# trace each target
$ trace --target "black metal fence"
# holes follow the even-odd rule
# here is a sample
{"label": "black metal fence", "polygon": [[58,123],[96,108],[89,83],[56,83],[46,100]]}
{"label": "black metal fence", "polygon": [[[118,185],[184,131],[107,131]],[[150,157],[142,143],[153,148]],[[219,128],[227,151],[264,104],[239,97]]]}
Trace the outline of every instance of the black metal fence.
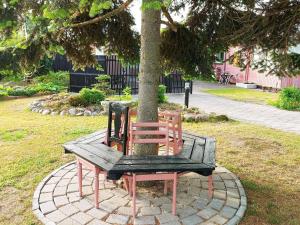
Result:
{"label": "black metal fence", "polygon": [[[72,64],[67,61],[65,57],[60,55],[55,58],[53,65],[53,68],[55,71],[62,70],[70,72],[70,82],[69,91],[74,92],[78,92],[84,87],[91,87],[97,82],[96,77],[101,74],[105,74],[110,75],[111,79],[110,80],[111,89],[115,90],[119,95],[127,87],[131,88],[133,94],[138,93],[139,86],[138,77],[139,69],[139,65],[130,65],[126,66],[122,65],[121,61],[115,56],[107,56],[101,55],[96,56],[98,62],[102,69],[87,68],[83,71],[79,70],[75,72],[72,67]],[[177,72],[172,73],[167,76],[161,76],[160,83],[165,85],[168,93],[183,93],[185,88],[185,82],[182,75]]]}

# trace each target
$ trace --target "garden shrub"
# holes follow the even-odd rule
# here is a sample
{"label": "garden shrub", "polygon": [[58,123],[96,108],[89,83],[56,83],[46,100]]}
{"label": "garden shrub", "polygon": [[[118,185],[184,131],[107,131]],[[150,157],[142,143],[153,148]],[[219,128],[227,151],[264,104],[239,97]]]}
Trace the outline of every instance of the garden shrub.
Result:
{"label": "garden shrub", "polygon": [[45,75],[39,76],[35,78],[34,79],[34,83],[39,84],[43,83],[46,84],[50,84],[59,86],[67,88],[69,84],[69,81],[70,77],[69,72],[61,71],[56,72],[50,71]]}
{"label": "garden shrub", "polygon": [[69,97],[68,101],[71,106],[78,107],[84,107],[88,106],[88,102],[83,97],[79,95],[77,95]]}
{"label": "garden shrub", "polygon": [[280,92],[279,99],[276,105],[277,107],[288,110],[300,110],[300,90],[299,88],[291,87],[287,87],[289,88],[285,88]]}
{"label": "garden shrub", "polygon": [[168,99],[166,95],[165,97],[166,90],[166,86],[162,85],[159,85],[158,92],[158,103],[163,103],[167,102]]}
{"label": "garden shrub", "polygon": [[132,91],[130,87],[127,87],[122,91],[123,95],[123,100],[127,101],[132,100],[132,94],[131,96]]}
{"label": "garden shrub", "polygon": [[8,91],[8,95],[11,96],[27,96],[29,97],[34,95],[38,92],[35,88],[29,87],[23,87],[21,88],[10,88]]}
{"label": "garden shrub", "polygon": [[50,82],[51,83],[39,83],[33,86],[32,87],[32,88],[37,91],[35,92],[44,93],[57,93],[61,91],[65,90],[65,86],[58,85],[54,83]]}
{"label": "garden shrub", "polygon": [[3,97],[8,96],[8,94],[7,90],[4,86],[0,85],[0,98]]}
{"label": "garden shrub", "polygon": [[80,96],[89,104],[95,104],[99,103],[105,99],[105,97],[106,97],[104,92],[96,89],[94,88],[91,89],[87,88],[83,88],[80,92]]}
{"label": "garden shrub", "polygon": [[98,83],[94,84],[94,88],[103,92],[107,96],[115,94],[115,91],[111,89],[110,83],[110,79],[111,79],[109,75],[100,75],[96,78],[97,82]]}

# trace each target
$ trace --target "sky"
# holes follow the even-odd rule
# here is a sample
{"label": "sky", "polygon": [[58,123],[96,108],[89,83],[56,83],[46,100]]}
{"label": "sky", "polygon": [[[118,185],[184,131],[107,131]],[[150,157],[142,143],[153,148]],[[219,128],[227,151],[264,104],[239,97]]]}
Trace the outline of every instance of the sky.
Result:
{"label": "sky", "polygon": [[[143,0],[135,0],[130,6],[130,10],[135,19],[136,26],[135,24],[134,28],[135,30],[140,32],[141,28],[141,1]],[[174,21],[175,21],[179,22],[183,20],[182,16],[178,16],[178,15],[171,14]],[[187,13],[187,9],[186,9],[181,12],[181,15],[186,15]]]}

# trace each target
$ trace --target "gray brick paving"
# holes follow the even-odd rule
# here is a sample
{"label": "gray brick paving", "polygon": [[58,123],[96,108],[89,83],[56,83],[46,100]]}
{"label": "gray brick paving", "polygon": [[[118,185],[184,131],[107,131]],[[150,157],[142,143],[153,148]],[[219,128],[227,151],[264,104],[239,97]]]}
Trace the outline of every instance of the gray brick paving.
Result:
{"label": "gray brick paving", "polygon": [[203,219],[200,217],[196,215],[192,215],[192,216],[187,217],[182,220],[182,224],[185,225],[196,225],[201,223],[202,221],[203,223]]}
{"label": "gray brick paving", "polygon": [[78,212],[80,213],[75,214],[72,216],[71,217],[72,219],[81,224],[86,224],[94,219],[93,218],[93,217],[85,213],[82,212]]}
{"label": "gray brick paving", "polygon": [[155,222],[155,217],[153,216],[139,216],[138,218],[137,216],[134,222],[135,225],[153,225],[157,224]]}
{"label": "gray brick paving", "polygon": [[122,224],[126,225],[127,224],[129,220],[129,216],[120,215],[116,214],[110,214],[106,221],[107,222],[113,224]]}
{"label": "gray brick paving", "polygon": [[141,210],[140,215],[143,216],[158,215],[161,213],[161,209],[158,207],[142,207]]}
{"label": "gray brick paving", "polygon": [[[203,177],[192,173],[179,177],[177,193],[177,211],[176,216],[171,214],[172,192],[165,196],[162,190],[151,188],[145,189],[138,187],[137,209],[137,214],[134,224],[139,225],[152,225],[158,222],[162,225],[222,225],[220,224],[234,225],[238,224],[246,211],[247,201],[243,187],[237,177],[225,168],[221,167],[217,167],[213,175],[214,185],[213,199],[208,197],[207,182],[207,177]],[[81,199],[78,192],[77,179],[74,179],[76,168],[75,163],[71,163],[55,171],[55,174],[47,176],[38,186],[33,197],[33,207],[34,213],[43,224],[50,225],[74,225],[83,224],[94,225],[133,224],[132,215],[131,198],[125,190],[118,188],[111,182],[107,182],[103,179],[100,180],[99,203],[99,209],[94,208],[93,179],[93,174],[84,169],[84,180],[86,180],[83,191],[84,196]]]}
{"label": "gray brick paving", "polygon": [[[218,114],[225,114],[231,118],[236,120],[248,122],[261,125],[272,128],[295,133],[300,134],[300,112],[289,111],[281,110],[271,106],[265,105],[261,105],[250,103],[240,102],[216,96],[201,92],[194,88],[194,93],[190,96],[189,103],[190,107],[197,107],[204,111],[208,113],[214,112]],[[184,94],[171,94],[168,95],[170,103],[171,102],[182,104],[184,103]]]}

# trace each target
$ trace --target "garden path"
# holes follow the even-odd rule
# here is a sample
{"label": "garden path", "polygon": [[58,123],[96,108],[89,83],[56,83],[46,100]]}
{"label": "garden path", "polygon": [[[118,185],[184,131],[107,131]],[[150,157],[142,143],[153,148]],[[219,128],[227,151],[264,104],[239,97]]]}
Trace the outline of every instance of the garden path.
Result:
{"label": "garden path", "polygon": [[[271,106],[236,101],[216,96],[202,92],[199,88],[199,83],[194,84],[194,91],[192,95],[190,95],[189,104],[190,107],[197,107],[204,111],[208,113],[214,112],[218,114],[224,114],[235,120],[244,121],[261,125],[272,128],[278,129],[284,131],[292,132],[300,134],[300,112],[281,110]],[[184,94],[168,94],[169,100],[171,102],[182,104],[184,103]]]}

